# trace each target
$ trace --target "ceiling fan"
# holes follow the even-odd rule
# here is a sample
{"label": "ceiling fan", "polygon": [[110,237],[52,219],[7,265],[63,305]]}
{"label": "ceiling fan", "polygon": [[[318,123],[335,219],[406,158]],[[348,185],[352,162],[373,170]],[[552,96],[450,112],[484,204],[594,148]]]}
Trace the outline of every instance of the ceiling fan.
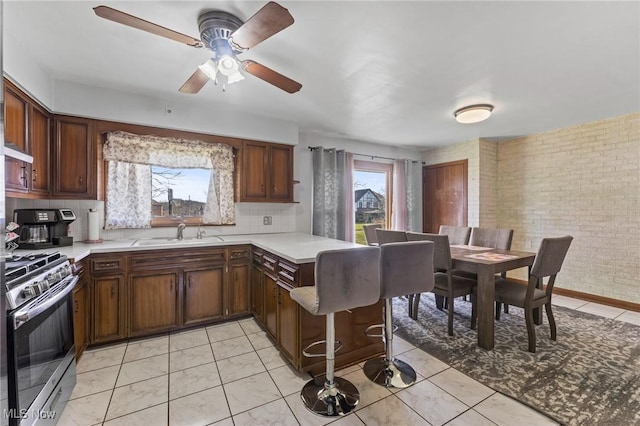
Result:
{"label": "ceiling fan", "polygon": [[197,48],[206,47],[212,51],[213,57],[199,67],[179,89],[181,93],[196,94],[211,79],[217,84],[221,84],[224,91],[228,85],[244,79],[241,69],[289,93],[295,93],[301,89],[301,84],[253,60],[239,60],[237,56],[291,25],[295,21],[288,10],[274,2],[269,2],[244,23],[232,13],[216,10],[206,11],[199,16],[198,23],[201,40],[183,34],[106,6],[95,7],[94,11],[99,17],[161,36]]}

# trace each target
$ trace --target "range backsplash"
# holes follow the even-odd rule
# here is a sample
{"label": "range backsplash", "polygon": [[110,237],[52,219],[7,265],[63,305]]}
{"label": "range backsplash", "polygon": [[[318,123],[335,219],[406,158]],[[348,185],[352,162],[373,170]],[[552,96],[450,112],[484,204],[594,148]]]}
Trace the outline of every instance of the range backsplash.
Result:
{"label": "range backsplash", "polygon": [[[242,203],[237,203],[236,208],[236,226],[203,226],[208,235],[290,232],[296,232],[296,204]],[[70,229],[75,241],[82,241],[88,238],[87,222],[89,209],[98,210],[101,229],[104,223],[104,201],[82,200],[36,200],[12,198],[6,198],[6,221],[12,220],[13,210],[20,208],[69,208],[75,212],[78,219],[71,224]],[[172,227],[161,227],[150,229],[100,230],[100,238],[107,240],[148,238],[157,237],[173,237],[177,231]],[[188,227],[185,232],[185,237],[192,237],[196,235],[196,227]],[[272,216],[272,225],[263,225],[263,216]]]}

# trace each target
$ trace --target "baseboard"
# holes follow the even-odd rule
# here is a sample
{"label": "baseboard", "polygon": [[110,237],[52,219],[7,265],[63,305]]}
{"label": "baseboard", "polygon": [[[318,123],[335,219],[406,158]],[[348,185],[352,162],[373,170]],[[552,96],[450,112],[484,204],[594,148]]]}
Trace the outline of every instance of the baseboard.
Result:
{"label": "baseboard", "polygon": [[[553,294],[565,296],[573,298],[601,304],[637,312],[640,312],[640,304],[606,297],[562,288],[554,287]],[[517,282],[523,285],[527,285],[527,281],[513,278],[508,278],[511,281]]]}

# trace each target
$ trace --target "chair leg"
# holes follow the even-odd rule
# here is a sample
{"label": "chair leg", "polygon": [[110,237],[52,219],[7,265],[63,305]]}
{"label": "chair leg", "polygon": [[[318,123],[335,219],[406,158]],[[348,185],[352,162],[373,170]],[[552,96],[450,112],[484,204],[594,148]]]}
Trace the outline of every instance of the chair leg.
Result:
{"label": "chair leg", "polygon": [[509,311],[509,306],[508,304],[504,304],[504,313],[507,313],[508,315]]}
{"label": "chair leg", "polygon": [[452,297],[448,297],[448,334],[453,337],[453,321],[454,307],[453,309],[454,303],[454,298]]}
{"label": "chair leg", "polygon": [[533,315],[533,309],[525,309],[525,319],[527,328],[528,340],[528,351],[535,354],[536,342],[535,327]]}
{"label": "chair leg", "polygon": [[418,309],[421,295],[422,294],[418,293],[414,295],[412,305],[411,314],[411,318],[415,320],[417,320],[418,314]]}
{"label": "chair leg", "polygon": [[414,294],[410,294],[412,295],[408,295],[408,315],[410,318],[414,318],[413,309],[413,300],[415,296]]}
{"label": "chair leg", "polygon": [[551,303],[550,301],[546,304],[545,305],[545,309],[549,322],[551,334],[551,340],[556,341],[556,325],[554,317],[552,311]]}
{"label": "chair leg", "polygon": [[496,320],[500,320],[501,312],[501,307],[502,303],[496,301],[495,304],[495,318]]}

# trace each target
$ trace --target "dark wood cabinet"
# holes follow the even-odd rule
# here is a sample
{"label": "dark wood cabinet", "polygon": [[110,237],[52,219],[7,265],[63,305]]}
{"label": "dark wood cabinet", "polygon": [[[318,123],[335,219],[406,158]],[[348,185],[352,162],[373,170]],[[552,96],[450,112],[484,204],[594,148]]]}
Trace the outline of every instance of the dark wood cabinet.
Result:
{"label": "dark wood cabinet", "polygon": [[222,318],[224,315],[224,295],[225,267],[224,263],[213,267],[208,267],[204,269],[186,271],[184,276],[185,282],[183,312],[184,324],[188,325]]}
{"label": "dark wood cabinet", "polygon": [[290,296],[289,292],[291,287],[281,281],[278,281],[278,299],[277,340],[282,353],[287,358],[295,365],[297,365],[299,348],[298,339],[298,313],[299,305]]}
{"label": "dark wood cabinet", "polygon": [[61,116],[55,115],[54,121],[53,159],[52,164],[53,185],[52,196],[59,198],[84,199],[97,199],[97,168],[95,124],[93,120],[75,117]]}
{"label": "dark wood cabinet", "polygon": [[244,202],[293,202],[293,146],[249,141],[244,141],[241,154],[242,162],[240,177],[240,191],[239,201]]}
{"label": "dark wood cabinet", "polygon": [[277,340],[277,321],[278,299],[279,292],[277,282],[277,277],[265,271],[264,276],[264,324],[268,332]]}
{"label": "dark wood cabinet", "polygon": [[253,259],[251,267],[250,281],[251,283],[250,288],[251,312],[258,321],[263,324],[265,320],[264,315],[264,303],[265,299],[264,290],[264,275],[262,267],[262,251],[254,248],[253,253]]}
{"label": "dark wood cabinet", "polygon": [[5,141],[14,144],[16,148],[33,157],[33,163],[31,164],[12,158],[7,157],[5,163],[5,186],[8,196],[23,197],[29,198],[46,197],[50,196],[50,150],[51,114],[18,88],[5,79],[4,97],[5,105]]}
{"label": "dark wood cabinet", "polygon": [[90,343],[101,343],[119,340],[127,337],[126,322],[126,299],[125,290],[126,286],[125,273],[125,260],[123,256],[110,255],[92,255],[89,260],[91,276],[90,280],[91,286],[90,290],[91,296],[91,324]]}
{"label": "dark wood cabinet", "polygon": [[90,286],[88,282],[88,272],[83,263],[74,264],[79,279],[73,290],[74,341],[76,354],[76,359],[80,359],[83,352],[89,343],[90,339],[90,299]]}
{"label": "dark wood cabinet", "polygon": [[165,271],[148,274],[141,274],[133,273],[129,275],[128,308],[130,321],[129,328],[129,337],[133,337],[173,329],[179,327],[178,290],[180,279],[180,271]]}

